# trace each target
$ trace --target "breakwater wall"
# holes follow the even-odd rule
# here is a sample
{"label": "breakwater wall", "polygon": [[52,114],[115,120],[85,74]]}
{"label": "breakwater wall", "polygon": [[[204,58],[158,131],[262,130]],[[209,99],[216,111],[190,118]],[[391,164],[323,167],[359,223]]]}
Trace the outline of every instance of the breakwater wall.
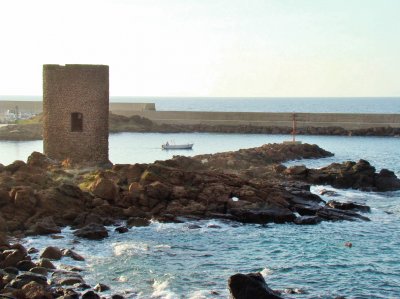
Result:
{"label": "breakwater wall", "polygon": [[[113,113],[126,116],[131,116],[136,115],[147,118],[157,124],[179,125],[186,126],[184,125],[230,126],[276,127],[292,127],[293,121],[293,113],[275,113],[253,112],[206,112],[172,111],[138,111],[116,110]],[[338,127],[347,130],[356,130],[372,128],[400,128],[400,114],[362,114],[340,113],[295,113],[295,116],[297,128],[304,128],[313,127],[317,128]]]}
{"label": "breakwater wall", "polygon": [[[0,101],[0,113],[3,113],[8,110],[13,110],[13,111],[17,110],[21,112],[34,114],[38,114],[43,112],[43,101]],[[154,103],[110,103],[110,111],[113,112],[114,110],[119,111],[130,111],[128,112],[137,111],[141,111],[148,110],[153,111],[156,109]]]}

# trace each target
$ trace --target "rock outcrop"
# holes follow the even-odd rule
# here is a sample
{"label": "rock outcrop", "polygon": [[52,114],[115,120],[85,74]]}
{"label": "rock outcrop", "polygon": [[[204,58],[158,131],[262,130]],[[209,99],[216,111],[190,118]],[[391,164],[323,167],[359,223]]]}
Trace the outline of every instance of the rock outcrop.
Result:
{"label": "rock outcrop", "polygon": [[400,181],[394,173],[386,169],[382,169],[379,173],[376,172],[375,167],[371,166],[369,162],[364,160],[360,160],[357,162],[349,161],[341,163],[333,163],[326,167],[318,169],[309,169],[303,166],[296,166],[288,168],[284,172],[290,179],[302,180],[312,184],[316,184],[323,185],[328,184],[337,188],[346,188],[359,189],[365,191],[391,191],[400,189]]}
{"label": "rock outcrop", "polygon": [[[330,184],[337,187],[355,187],[370,190],[392,190],[400,188],[399,180],[391,171],[383,170],[379,173],[366,161],[333,164],[325,168],[315,170],[300,166],[287,168],[280,163],[291,159],[318,158],[333,155],[315,145],[301,144],[271,144],[255,148],[211,155],[203,155],[190,158],[178,156],[172,159],[148,164],[118,164],[109,169],[93,169],[68,168],[35,152],[29,157],[28,162],[18,161],[3,167],[0,173],[0,230],[17,235],[58,234],[63,226],[70,225],[77,229],[76,235],[83,238],[100,239],[107,237],[108,233],[104,226],[111,225],[117,220],[127,220],[127,227],[147,225],[152,217],[161,221],[177,221],[181,217],[212,218],[229,219],[245,223],[292,222],[299,224],[315,224],[325,220],[369,220],[362,214],[369,209],[352,203],[326,202],[317,195],[310,192],[310,184]],[[120,233],[127,229],[119,229]]]}
{"label": "rock outcrop", "polygon": [[253,298],[262,299],[282,299],[282,297],[271,289],[268,286],[263,277],[260,273],[256,273],[242,274],[239,273],[234,275],[229,278],[228,285],[230,293],[233,299],[255,299]]}

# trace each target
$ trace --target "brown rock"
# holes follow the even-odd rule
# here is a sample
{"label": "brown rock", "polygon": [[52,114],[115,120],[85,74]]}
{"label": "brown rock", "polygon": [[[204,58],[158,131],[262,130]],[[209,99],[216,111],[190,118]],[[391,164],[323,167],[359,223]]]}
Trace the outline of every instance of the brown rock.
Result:
{"label": "brown rock", "polygon": [[145,218],[136,217],[132,217],[127,220],[127,226],[130,227],[137,227],[146,226],[150,225],[150,220]]}
{"label": "brown rock", "polygon": [[52,270],[52,269],[56,269],[56,268],[52,262],[48,259],[47,258],[44,258],[40,259],[37,265],[39,267],[41,267]]}
{"label": "brown rock", "polygon": [[34,209],[37,203],[37,200],[34,195],[34,191],[31,188],[27,187],[21,187],[19,188],[11,191],[14,196],[13,196],[15,207],[20,208],[31,211],[33,209]]}
{"label": "brown rock", "polygon": [[20,169],[21,167],[26,166],[26,164],[25,162],[20,160],[17,160],[7,166],[4,167],[4,171],[7,171],[11,173],[14,173]]}
{"label": "brown rock", "polygon": [[7,250],[3,251],[2,256],[5,257],[3,264],[3,267],[8,267],[12,266],[15,267],[18,263],[19,262],[26,259],[26,250],[25,252],[19,249],[9,249],[11,250]]}
{"label": "brown rock", "polygon": [[51,293],[50,292],[46,290],[45,286],[41,285],[36,282],[33,281],[21,287],[24,294],[27,298],[38,299],[52,299],[53,297]]}
{"label": "brown rock", "polygon": [[59,260],[61,259],[63,255],[61,250],[57,247],[52,246],[48,246],[43,252],[40,257],[42,258],[46,258],[52,260]]}
{"label": "brown rock", "polygon": [[11,198],[9,194],[10,193],[5,190],[0,189],[0,207],[7,205],[11,203]]}
{"label": "brown rock", "polygon": [[54,221],[52,216],[50,216],[41,219],[33,225],[32,225],[27,233],[27,234],[34,235],[44,235],[61,233],[61,229],[58,227]]}
{"label": "brown rock", "polygon": [[54,162],[47,157],[41,153],[35,151],[28,157],[27,161],[27,165],[35,167],[37,167],[45,169]]}
{"label": "brown rock", "polygon": [[99,178],[92,184],[91,189],[91,191],[97,196],[104,199],[109,200],[115,200],[118,196],[118,186],[111,180],[104,178]]}

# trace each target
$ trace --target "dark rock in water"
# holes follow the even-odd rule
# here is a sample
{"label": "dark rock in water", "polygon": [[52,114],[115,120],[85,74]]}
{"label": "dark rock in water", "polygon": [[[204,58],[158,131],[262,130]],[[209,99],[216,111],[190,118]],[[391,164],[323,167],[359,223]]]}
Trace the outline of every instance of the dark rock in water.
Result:
{"label": "dark rock in water", "polygon": [[218,229],[222,228],[221,227],[221,226],[213,224],[211,224],[207,226],[207,228]]}
{"label": "dark rock in water", "polygon": [[126,227],[121,226],[116,228],[115,227],[115,231],[121,234],[124,233],[128,232],[130,230]]}
{"label": "dark rock in water", "polygon": [[399,190],[400,188],[400,181],[394,173],[393,171],[390,171],[386,169],[382,169],[376,178],[375,181],[376,186],[378,191],[392,191]]}
{"label": "dark rock in water", "polygon": [[39,274],[31,273],[28,272],[23,274],[19,275],[9,283],[10,286],[14,288],[20,289],[27,284],[33,281],[41,285],[47,285],[47,277]]}
{"label": "dark rock in water", "polygon": [[349,188],[358,189],[366,191],[389,191],[400,190],[400,181],[394,173],[386,169],[382,169],[379,173],[375,173],[375,167],[371,166],[369,162],[365,160],[360,160],[357,162],[349,161],[341,163],[333,163],[328,166],[318,169],[308,169],[301,175],[296,176],[296,178],[314,184],[328,184],[336,188]]}
{"label": "dark rock in water", "polygon": [[282,299],[282,297],[278,296],[273,290],[269,288],[265,281],[263,277],[260,273],[251,273],[247,274],[236,274],[230,277],[228,283],[230,293],[233,299]]}
{"label": "dark rock in water", "polygon": [[124,299],[125,297],[121,295],[117,294],[115,294],[111,296],[111,299]]}
{"label": "dark rock in water", "polygon": [[40,251],[38,249],[31,247],[33,248],[29,248],[27,252],[27,253],[32,254],[37,253]]}
{"label": "dark rock in water", "polygon": [[62,285],[60,286],[79,284],[85,283],[85,282],[82,277],[82,276],[75,272],[63,271],[58,270],[60,271],[55,271],[52,275],[52,283],[56,285]]}
{"label": "dark rock in water", "polygon": [[302,217],[297,217],[294,221],[295,224],[302,225],[312,225],[320,223],[322,220],[320,217],[316,216],[300,216]]}
{"label": "dark rock in water", "polygon": [[190,224],[186,227],[189,229],[199,229],[202,227],[200,225],[194,224]]}
{"label": "dark rock in water", "polygon": [[29,270],[30,272],[42,275],[47,276],[48,272],[49,269],[47,269],[43,267],[34,267]]}
{"label": "dark rock in water", "polygon": [[316,215],[324,219],[334,221],[344,220],[351,221],[358,219],[366,221],[370,221],[369,217],[362,216],[352,211],[341,210],[337,209],[327,208],[324,207],[318,211]]}
{"label": "dark rock in water", "polygon": [[110,288],[110,287],[104,284],[100,283],[98,283],[93,289],[97,292],[103,292],[111,289]]}
{"label": "dark rock in water", "polygon": [[363,205],[357,204],[353,202],[348,202],[344,203],[331,200],[332,201],[328,201],[327,206],[328,206],[335,209],[346,210],[356,210],[364,212],[370,212],[370,207]]}
{"label": "dark rock in water", "polygon": [[43,252],[40,257],[42,258],[46,258],[52,260],[59,260],[61,259],[63,255],[61,251],[58,247],[50,246],[43,251]]}
{"label": "dark rock in water", "polygon": [[17,264],[17,263],[23,260],[27,259],[27,255],[26,251],[18,249],[12,249],[10,250],[4,250],[2,254],[4,261],[2,261],[2,266],[4,267],[8,267],[13,266],[14,268]]}
{"label": "dark rock in water", "polygon": [[82,299],[100,299],[100,296],[93,291],[88,291],[86,292],[82,295]]}
{"label": "dark rock in water", "polygon": [[18,262],[16,266],[19,270],[24,271],[28,271],[32,268],[36,266],[37,265],[30,260],[24,260],[19,262]]}
{"label": "dark rock in water", "polygon": [[69,257],[77,261],[84,261],[85,259],[84,257],[73,251],[69,249],[63,249],[62,251],[62,255],[65,256]]}
{"label": "dark rock in water", "polygon": [[296,217],[293,212],[288,209],[282,208],[255,209],[247,209],[233,208],[235,209],[230,209],[230,213],[237,218],[240,222],[249,223],[256,223],[261,224],[273,222],[278,223],[293,222]]}
{"label": "dark rock in water", "polygon": [[86,290],[91,288],[91,286],[85,283],[80,284],[76,285],[76,289],[79,290]]}
{"label": "dark rock in water", "polygon": [[15,267],[7,267],[3,269],[4,271],[4,272],[15,275],[18,275],[19,271],[19,269]]}
{"label": "dark rock in water", "polygon": [[88,239],[93,240],[100,240],[105,238],[108,237],[108,233],[106,228],[102,225],[93,223],[91,223],[82,228],[75,231],[74,235],[79,237]]}

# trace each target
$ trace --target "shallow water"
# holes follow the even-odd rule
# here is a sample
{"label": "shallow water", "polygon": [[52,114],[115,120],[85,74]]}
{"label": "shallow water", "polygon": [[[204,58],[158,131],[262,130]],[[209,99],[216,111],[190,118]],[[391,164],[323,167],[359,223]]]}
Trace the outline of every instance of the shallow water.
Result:
{"label": "shallow water", "polygon": [[[242,272],[262,271],[272,289],[299,288],[306,290],[306,294],[285,296],[288,298],[333,298],[339,294],[350,298],[400,298],[400,192],[369,193],[352,190],[339,190],[326,186],[312,186],[315,193],[324,187],[339,192],[334,199],[344,201],[351,200],[371,206],[370,222],[325,222],[315,226],[297,226],[293,224],[245,225],[233,222],[210,221],[198,221],[199,229],[189,229],[188,224],[165,224],[154,222],[149,227],[133,228],[126,234],[117,234],[109,227],[110,237],[102,241],[84,241],[78,244],[73,244],[74,237],[68,228],[63,231],[64,239],[51,241],[44,236],[27,239],[28,245],[42,249],[50,244],[66,248],[72,248],[86,257],[86,262],[75,262],[65,257],[61,262],[83,266],[86,270],[84,274],[87,282],[93,285],[99,282],[105,283],[113,287],[110,293],[124,293],[129,298],[228,298],[227,280],[233,273]],[[122,133],[110,136],[110,158],[115,163],[151,162],[158,159],[166,159],[175,154],[195,155],[256,146],[271,142],[280,142],[290,137],[282,135],[198,134],[164,134]],[[300,136],[304,142],[315,143],[326,149],[335,153],[334,157],[315,160],[294,161],[286,164],[304,163],[308,166],[320,167],[336,161],[364,159],[370,161],[377,169],[388,168],[400,176],[400,159],[398,153],[400,138],[374,137]],[[160,149],[161,142],[174,139],[177,143],[192,141],[196,144],[193,151],[166,152]],[[19,147],[20,157],[36,146],[41,146],[41,142],[23,142],[7,149],[12,150]],[[346,240],[354,243],[352,248],[344,247]],[[3,158],[4,142],[0,142],[1,149]],[[209,227],[212,223],[218,228]]]}

